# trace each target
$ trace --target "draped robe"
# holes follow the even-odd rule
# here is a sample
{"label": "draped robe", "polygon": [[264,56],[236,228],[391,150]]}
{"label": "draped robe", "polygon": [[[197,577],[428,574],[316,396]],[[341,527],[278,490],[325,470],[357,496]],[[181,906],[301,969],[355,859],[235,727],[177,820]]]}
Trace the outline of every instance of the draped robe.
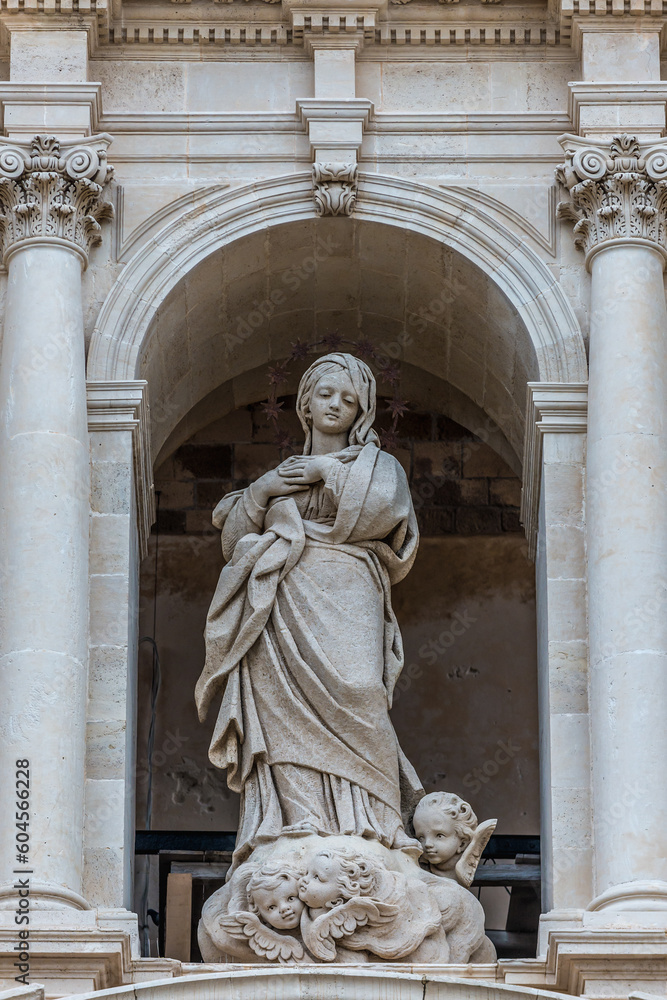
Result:
{"label": "draped robe", "polygon": [[257,506],[250,489],[227,494],[213,513],[214,524],[222,530],[223,567],[206,622],[206,663],[195,692],[201,719],[205,716],[212,700],[222,691],[222,700],[209,752],[212,763],[227,771],[228,786],[242,795],[235,865],[246,859],[258,843],[297,833],[352,834],[374,838],[392,848],[406,841],[402,819],[424,793],[416,774],[401,750],[389,716],[393,689],[404,663],[401,637],[391,604],[391,585],[406,576],[416,555],[418,533],[406,476],[398,461],[372,444],[349,447],[333,456],[337,463],[325,482],[312,483],[307,490]]}

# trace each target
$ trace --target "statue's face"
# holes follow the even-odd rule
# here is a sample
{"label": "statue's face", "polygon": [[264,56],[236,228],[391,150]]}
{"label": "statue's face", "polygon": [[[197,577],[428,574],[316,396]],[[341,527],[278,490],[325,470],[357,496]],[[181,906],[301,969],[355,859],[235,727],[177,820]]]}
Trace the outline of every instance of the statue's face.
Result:
{"label": "statue's face", "polygon": [[339,867],[335,860],[319,855],[312,860],[304,877],[300,880],[299,893],[300,898],[310,909],[320,909],[333,904],[340,896],[340,890],[336,879],[339,874]]}
{"label": "statue's face", "polygon": [[342,368],[340,371],[325,375],[318,381],[313,391],[310,403],[310,411],[314,428],[325,434],[339,434],[348,432],[354,423],[359,409],[359,399],[348,374]]}
{"label": "statue's face", "polygon": [[423,857],[429,864],[436,865],[442,864],[461,852],[462,848],[460,837],[456,832],[454,818],[442,810],[431,807],[424,807],[418,810],[413,819],[413,825],[416,836],[423,848]]}
{"label": "statue's face", "polygon": [[271,890],[258,888],[253,891],[252,898],[261,916],[266,923],[279,930],[292,929],[298,926],[304,906],[298,895],[298,884],[295,878],[284,879],[279,886]]}

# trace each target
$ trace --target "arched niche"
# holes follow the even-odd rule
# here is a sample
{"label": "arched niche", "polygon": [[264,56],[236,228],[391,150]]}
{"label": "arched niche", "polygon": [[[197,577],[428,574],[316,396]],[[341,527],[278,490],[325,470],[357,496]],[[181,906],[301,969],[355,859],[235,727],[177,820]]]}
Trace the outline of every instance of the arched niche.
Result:
{"label": "arched niche", "polygon": [[[297,174],[207,195],[193,209],[182,208],[156,232],[146,226],[145,237],[106,300],[91,339],[88,361],[88,380],[113,381],[147,377],[153,411],[153,453],[157,454],[173,429],[212,389],[286,353],[296,333],[312,341],[332,327],[354,329],[357,334],[392,344],[403,334],[417,333],[405,347],[403,360],[452,384],[496,421],[517,455],[521,454],[526,381],[577,382],[586,380],[585,348],[574,313],[550,270],[501,204],[474,192],[432,188],[402,179],[363,173],[354,219],[316,219],[308,175]],[[254,328],[251,319],[257,309],[270,313],[267,321]],[[310,281],[298,276],[314,263]]]}
{"label": "arched niche", "polygon": [[207,195],[193,210],[180,209],[146,232],[106,301],[90,343],[88,379],[102,382],[147,380],[153,453],[159,466],[181,445],[212,422],[266,396],[266,365],[287,355],[295,339],[314,344],[335,330],[348,339],[370,341],[401,362],[403,394],[416,406],[434,408],[478,436],[481,427],[491,448],[520,474],[527,381],[578,382],[586,379],[585,349],[572,309],[536,248],[522,238],[501,205],[468,191],[440,190],[394,178],[362,174],[357,211],[352,219],[316,219],[308,175],[297,175]]}

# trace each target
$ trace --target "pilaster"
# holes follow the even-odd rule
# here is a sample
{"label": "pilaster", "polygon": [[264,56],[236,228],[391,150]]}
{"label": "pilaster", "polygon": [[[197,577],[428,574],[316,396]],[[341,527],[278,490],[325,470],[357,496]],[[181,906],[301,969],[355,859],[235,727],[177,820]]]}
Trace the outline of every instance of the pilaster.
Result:
{"label": "pilaster", "polygon": [[581,913],[592,895],[592,831],[591,822],[584,509],[584,479],[587,420],[587,385],[528,383],[522,517],[536,564],[538,629],[538,688],[540,727],[542,854],[542,906],[547,915],[542,920],[539,954],[546,954],[548,931],[554,925],[581,923]]}
{"label": "pilaster", "polygon": [[88,383],[87,390],[91,470],[90,543],[90,673],[88,690],[83,884],[88,900],[97,907],[132,907],[135,813],[136,670],[138,641],[138,581],[140,560],[146,552],[147,538],[155,515],[145,381],[128,382]]}
{"label": "pilaster", "polygon": [[611,139],[613,135],[627,131],[643,141],[654,141],[664,134],[666,125],[667,85],[661,80],[660,57],[664,41],[665,23],[662,2],[651,4],[648,18],[643,0],[632,0],[629,8],[614,0],[610,11],[606,2],[596,2],[593,9],[578,0],[564,0],[561,7],[563,21],[562,30],[571,33],[572,48],[580,59],[583,79],[569,84],[570,95],[569,112],[576,131],[586,137]]}

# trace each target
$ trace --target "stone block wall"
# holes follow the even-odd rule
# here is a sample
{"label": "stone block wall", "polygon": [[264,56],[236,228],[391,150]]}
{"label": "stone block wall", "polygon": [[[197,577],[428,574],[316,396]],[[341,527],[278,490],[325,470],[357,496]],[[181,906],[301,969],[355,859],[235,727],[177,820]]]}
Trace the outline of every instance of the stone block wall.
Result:
{"label": "stone block wall", "polygon": [[[455,422],[437,413],[409,411],[398,424],[398,447],[392,450],[408,474],[421,534],[425,537],[491,535],[522,532],[519,522],[520,482],[506,463],[487,444]],[[294,410],[294,396],[283,398],[284,414],[278,427],[292,436],[293,448],[281,450],[275,442],[273,426],[267,423],[259,404],[244,407],[197,433],[157,470],[155,486],[159,494],[159,533],[172,535],[212,533],[211,512],[226,492],[244,488],[290,453],[299,451],[303,436]],[[381,400],[377,425],[380,431],[389,427],[389,416]]]}

